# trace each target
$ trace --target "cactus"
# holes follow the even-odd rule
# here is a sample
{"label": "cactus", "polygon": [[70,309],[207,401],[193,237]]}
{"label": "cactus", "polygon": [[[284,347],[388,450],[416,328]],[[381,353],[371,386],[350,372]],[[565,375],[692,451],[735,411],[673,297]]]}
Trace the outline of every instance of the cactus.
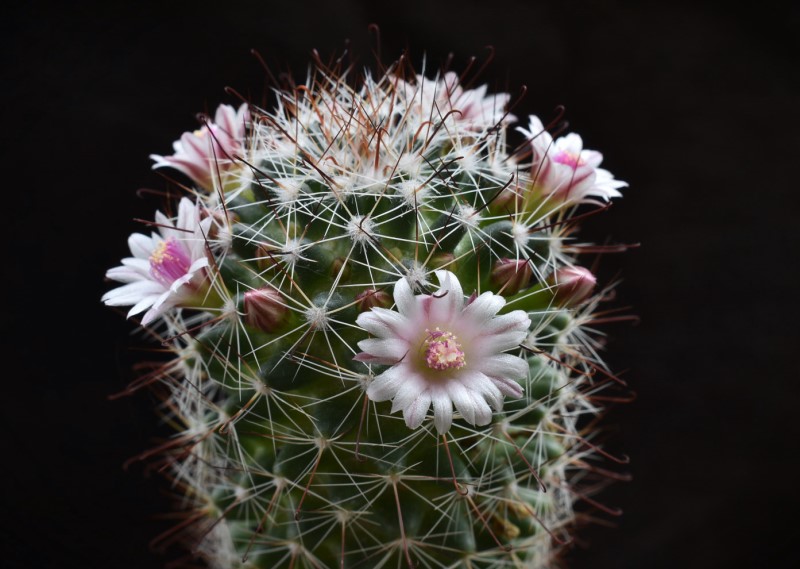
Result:
{"label": "cactus", "polygon": [[595,277],[577,261],[586,246],[575,241],[577,219],[603,208],[626,184],[599,167],[601,154],[584,149],[577,134],[554,138],[537,117],[513,131],[508,94],[487,94],[485,86],[471,90],[451,71],[431,78],[411,73],[401,61],[379,75],[352,76],[317,65],[303,85],[276,91],[275,108],[223,105],[194,132],[183,134],[170,156],[153,156],[155,167],[176,169],[192,181],[173,216],[157,212],[149,235],[136,233],[128,240],[132,255],[106,275],[122,285],[102,297],[107,305],[127,307],[175,356],[134,386],[159,385],[166,394],[160,411],[177,432],[167,443],[147,455],[159,455],[182,498],[183,519],[162,541],[180,538],[211,567],[287,568],[424,567],[436,568],[547,567],[555,565],[576,520],[574,503],[589,498],[608,471],[593,465],[603,452],[589,429],[601,409],[597,393],[615,380],[599,358],[602,336],[591,327],[607,289],[595,292]]}

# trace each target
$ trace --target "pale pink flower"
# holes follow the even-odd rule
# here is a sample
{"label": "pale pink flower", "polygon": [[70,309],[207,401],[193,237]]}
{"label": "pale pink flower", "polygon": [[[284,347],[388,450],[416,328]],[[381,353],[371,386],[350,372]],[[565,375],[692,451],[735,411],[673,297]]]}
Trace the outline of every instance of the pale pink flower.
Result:
{"label": "pale pink flower", "polygon": [[395,311],[379,308],[360,314],[356,323],[375,337],[357,343],[362,351],[354,358],[359,362],[392,366],[372,380],[367,389],[368,398],[376,402],[392,400],[392,413],[402,410],[406,425],[412,429],[421,426],[432,403],[436,430],[441,434],[446,433],[451,425],[454,407],[468,424],[483,426],[491,422],[492,408],[498,412],[502,410],[504,395],[517,398],[524,392],[518,381],[527,377],[528,365],[524,359],[504,352],[518,347],[526,336],[530,320],[525,312],[518,310],[498,316],[498,312],[506,303],[501,296],[486,292],[466,303],[458,278],[449,271],[439,270],[435,272],[441,287],[436,293],[415,295],[406,279],[402,277],[394,286]]}
{"label": "pale pink flower", "polygon": [[500,93],[487,95],[487,85],[482,85],[474,89],[464,89],[460,84],[458,74],[448,71],[444,76],[435,80],[427,79],[423,75],[418,76],[414,85],[402,81],[398,82],[397,89],[412,101],[412,105],[419,114],[419,118],[436,122],[450,113],[457,124],[469,130],[481,130],[501,124],[507,124],[517,119],[504,111],[510,99],[510,94]]}
{"label": "pale pink flower", "polygon": [[236,110],[231,106],[222,104],[218,107],[213,122],[208,119],[207,124],[192,132],[185,132],[178,141],[173,142],[174,155],[169,156],[151,155],[150,158],[156,162],[152,168],[171,167],[186,175],[201,187],[209,191],[214,188],[214,180],[232,169],[240,167],[241,163],[236,160],[235,156],[242,155],[245,142],[246,128],[250,117],[248,107],[245,103]]}
{"label": "pale pink flower", "polygon": [[537,116],[529,116],[529,129],[517,128],[531,141],[533,152],[531,175],[534,179],[534,190],[540,192],[550,200],[556,203],[585,201],[588,197],[597,197],[605,201],[623,195],[617,190],[629,184],[614,178],[610,172],[599,167],[603,158],[600,152],[584,149],[581,137],[573,132],[554,140]]}
{"label": "pale pink flower", "polygon": [[106,293],[101,300],[109,306],[132,306],[127,317],[133,316],[147,310],[142,319],[142,325],[147,325],[167,310],[175,306],[191,306],[201,304],[209,286],[207,271],[209,264],[206,239],[212,220],[211,216],[201,219],[196,205],[186,197],[180,201],[177,218],[174,222],[157,210],[155,220],[159,232],[149,236],[138,233],[131,234],[128,241],[132,256],[122,260],[122,265],[111,269],[106,274],[107,278],[125,284]]}

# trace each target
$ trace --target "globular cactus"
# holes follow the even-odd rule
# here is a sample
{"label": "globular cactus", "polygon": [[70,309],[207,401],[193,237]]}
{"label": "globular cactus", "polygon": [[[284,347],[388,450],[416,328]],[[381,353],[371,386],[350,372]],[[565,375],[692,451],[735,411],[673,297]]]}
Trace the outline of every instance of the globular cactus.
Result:
{"label": "globular cactus", "polygon": [[165,539],[180,537],[213,568],[552,567],[575,521],[574,504],[589,497],[609,471],[594,465],[602,452],[590,430],[600,409],[598,392],[615,380],[597,356],[603,337],[591,327],[605,291],[595,291],[595,276],[576,261],[587,245],[575,241],[577,219],[603,208],[626,184],[599,167],[601,154],[584,149],[577,134],[554,138],[535,116],[514,133],[508,95],[467,88],[452,71],[427,78],[397,64],[378,76],[345,74],[317,65],[304,85],[278,90],[274,109],[222,106],[196,131],[182,135],[171,156],[153,156],[156,168],[178,169],[194,186],[177,204],[177,215],[156,214],[151,235],[133,234],[129,241],[132,256],[106,275],[123,284],[104,295],[106,305],[124,306],[171,349],[175,358],[138,382],[167,388],[162,413],[178,431],[158,452],[183,499],[184,519]]}

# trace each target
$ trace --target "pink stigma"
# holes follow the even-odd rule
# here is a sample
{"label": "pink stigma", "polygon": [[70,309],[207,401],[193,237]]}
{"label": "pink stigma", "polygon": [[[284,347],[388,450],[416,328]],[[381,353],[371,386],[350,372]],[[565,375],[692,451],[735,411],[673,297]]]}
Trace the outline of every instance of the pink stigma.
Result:
{"label": "pink stigma", "polygon": [[573,170],[584,163],[579,154],[577,155],[562,150],[553,155],[553,160],[558,163],[570,166]]}
{"label": "pink stigma", "polygon": [[149,259],[150,263],[150,272],[154,279],[166,286],[170,286],[173,282],[187,274],[191,265],[191,260],[184,248],[175,238],[170,238],[161,242],[152,253]]}
{"label": "pink stigma", "polygon": [[437,327],[435,331],[426,330],[427,336],[425,343],[426,347],[425,356],[426,363],[430,369],[440,370],[453,369],[460,369],[466,365],[465,359],[465,355],[455,336],[449,332],[443,332]]}

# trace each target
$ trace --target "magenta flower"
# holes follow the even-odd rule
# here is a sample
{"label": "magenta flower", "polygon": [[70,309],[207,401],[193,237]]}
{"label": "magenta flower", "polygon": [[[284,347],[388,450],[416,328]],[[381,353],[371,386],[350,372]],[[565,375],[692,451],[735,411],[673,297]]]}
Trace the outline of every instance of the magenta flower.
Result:
{"label": "magenta flower", "polygon": [[554,203],[581,202],[590,197],[597,197],[604,201],[623,195],[617,190],[629,184],[614,178],[610,172],[599,167],[603,158],[600,152],[584,149],[582,139],[578,134],[572,133],[554,140],[546,130],[538,117],[530,116],[528,129],[518,128],[531,142],[533,153],[533,161],[531,175],[534,179],[534,188]]}
{"label": "magenta flower", "polygon": [[192,132],[185,132],[178,141],[173,142],[174,154],[170,156],[150,155],[155,162],[152,168],[171,167],[183,173],[204,189],[212,191],[218,175],[222,176],[241,165],[234,157],[243,153],[247,124],[250,119],[249,111],[247,105],[243,104],[236,110],[229,105],[220,105],[217,110],[213,122],[209,120],[206,125]]}
{"label": "magenta flower", "polygon": [[128,242],[133,257],[122,259],[122,265],[111,269],[106,274],[107,278],[125,284],[108,292],[102,297],[102,301],[108,306],[132,306],[127,317],[133,316],[147,310],[142,319],[142,325],[147,325],[167,310],[175,306],[196,306],[202,304],[209,289],[209,283],[206,269],[209,265],[206,242],[206,237],[212,221],[211,216],[201,220],[196,206],[187,197],[180,201],[177,219],[173,222],[160,212],[156,212],[155,219],[159,233],[153,233],[149,236],[137,233],[131,235]]}
{"label": "magenta flower", "polygon": [[376,402],[392,400],[392,413],[402,410],[406,425],[412,429],[419,427],[426,417],[432,403],[434,413],[434,425],[441,435],[450,429],[454,407],[468,424],[483,426],[491,422],[492,410],[502,411],[504,395],[517,398],[524,392],[518,381],[528,376],[528,365],[524,359],[504,352],[516,348],[525,339],[530,322],[526,313],[520,310],[497,316],[498,311],[506,304],[501,296],[486,292],[466,303],[460,283],[454,273],[439,269],[436,274],[441,286],[437,293],[414,295],[407,279],[401,278],[394,286],[394,298],[397,311],[375,308],[358,316],[356,323],[375,337],[357,343],[362,352],[354,358],[361,362],[392,366],[372,380],[367,389],[368,398]]}

